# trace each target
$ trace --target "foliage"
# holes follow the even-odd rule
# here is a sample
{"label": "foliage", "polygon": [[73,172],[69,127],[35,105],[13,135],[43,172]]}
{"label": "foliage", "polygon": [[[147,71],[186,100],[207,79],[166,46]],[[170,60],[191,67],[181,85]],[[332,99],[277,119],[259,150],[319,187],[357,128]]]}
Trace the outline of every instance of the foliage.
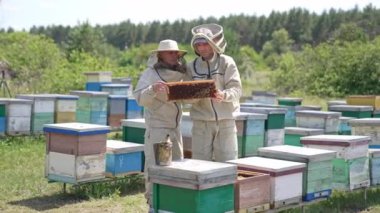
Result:
{"label": "foliage", "polygon": [[380,49],[380,37],[370,42],[364,42],[360,41],[348,42],[338,40],[331,44],[325,43],[313,48],[309,46],[305,46],[303,51],[298,53],[291,53],[284,55],[278,63],[278,69],[271,82],[272,88],[276,88],[279,93],[289,93],[298,90],[311,94],[326,97],[343,97],[347,95],[358,94],[380,94],[380,87],[377,80],[380,78],[380,57],[379,53]]}

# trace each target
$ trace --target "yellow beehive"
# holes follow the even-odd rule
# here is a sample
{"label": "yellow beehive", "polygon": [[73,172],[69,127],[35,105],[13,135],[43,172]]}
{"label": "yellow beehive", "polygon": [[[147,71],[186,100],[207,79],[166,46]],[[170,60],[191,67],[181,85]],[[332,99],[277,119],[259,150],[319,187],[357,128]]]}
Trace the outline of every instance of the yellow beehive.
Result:
{"label": "yellow beehive", "polygon": [[347,104],[352,105],[362,105],[371,106],[376,110],[380,109],[380,96],[372,95],[351,95],[346,98]]}

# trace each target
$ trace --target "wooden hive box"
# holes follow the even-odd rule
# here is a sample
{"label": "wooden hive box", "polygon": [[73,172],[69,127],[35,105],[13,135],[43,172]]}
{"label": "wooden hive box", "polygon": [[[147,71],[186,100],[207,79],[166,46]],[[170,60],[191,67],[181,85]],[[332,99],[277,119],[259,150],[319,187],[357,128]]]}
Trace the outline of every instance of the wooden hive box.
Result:
{"label": "wooden hive box", "polygon": [[121,121],[126,118],[126,106],[128,97],[125,95],[109,95],[108,100],[108,104],[107,117],[108,121],[107,123],[113,130],[117,130],[121,129]]}
{"label": "wooden hive box", "polygon": [[369,148],[380,148],[380,118],[365,118],[361,119],[352,119],[348,121],[350,126],[351,126],[351,134],[354,135],[358,135],[369,136],[371,139],[369,143]]}
{"label": "wooden hive box", "polygon": [[338,134],[341,135],[351,135],[351,129],[352,129],[350,124],[349,121],[353,119],[354,119],[356,118],[348,117],[340,117],[339,120],[339,127]]}
{"label": "wooden hive box", "polygon": [[372,116],[374,118],[380,118],[380,110],[374,110]]}
{"label": "wooden hive box", "polygon": [[121,141],[113,140],[107,140],[106,163],[106,176],[111,176],[111,177],[124,175],[132,173],[141,172],[143,167],[142,162],[142,158],[144,150],[144,145],[135,143]]}
{"label": "wooden hive box", "polygon": [[290,205],[295,203],[299,203],[302,198],[302,174],[305,169],[306,164],[302,163],[259,157],[248,157],[234,160],[226,161],[230,163],[237,165],[239,170],[244,170],[263,173],[270,175],[270,202],[271,208],[277,208]]}
{"label": "wooden hive box", "polygon": [[324,129],[324,132],[328,134],[337,134],[339,129],[339,118],[342,114],[339,112],[317,111],[309,110],[305,110],[303,111],[297,111],[296,114],[296,119],[297,127],[313,128],[318,129]]}
{"label": "wooden hive box", "polygon": [[143,118],[144,116],[143,114],[144,110],[142,106],[139,106],[135,98],[129,97],[127,101],[126,112],[127,115],[126,116],[127,119],[134,119]]}
{"label": "wooden hive box", "polygon": [[318,135],[316,136],[307,136],[301,138],[301,143],[306,147],[331,150],[337,152],[337,157],[333,161],[333,189],[350,190],[369,186],[369,176],[368,159],[367,155],[368,151],[368,144],[371,139],[367,136],[332,135]]}
{"label": "wooden hive box", "polygon": [[317,111],[321,111],[322,107],[321,106],[309,105],[298,105],[296,106],[295,107],[295,111],[310,110]]}
{"label": "wooden hive box", "polygon": [[77,104],[79,97],[80,96],[74,95],[68,95],[56,94],[55,111],[55,123],[63,123],[76,122],[76,116]]}
{"label": "wooden hive box", "polygon": [[337,105],[347,105],[347,104],[346,100],[329,100],[331,101],[327,101],[328,112],[329,110],[330,112],[329,108],[330,106]]}
{"label": "wooden hive box", "polygon": [[264,147],[259,149],[259,156],[270,158],[299,162],[306,164],[306,168],[303,174],[303,188],[302,193],[304,201],[310,201],[316,199],[330,196],[332,191],[333,167],[332,161],[336,156],[336,152],[327,150],[310,148],[293,146],[285,145],[280,146]]}
{"label": "wooden hive box", "polygon": [[256,155],[259,147],[263,147],[265,142],[265,120],[267,119],[267,115],[263,114],[254,113],[238,112],[234,112],[234,116],[237,129],[238,145],[238,157],[244,157]]}
{"label": "wooden hive box", "polygon": [[168,96],[168,100],[181,100],[188,99],[207,98],[211,98],[215,97],[217,89],[216,91],[215,81],[213,80],[196,80],[192,81],[174,82],[169,82],[165,84],[168,86],[169,91]]}
{"label": "wooden hive box", "polygon": [[234,212],[234,185],[237,174],[237,169],[235,165],[225,163],[188,159],[181,161],[174,161],[168,166],[153,166],[148,168],[149,179],[153,184],[153,207],[156,211],[179,212],[189,213],[196,212]]}
{"label": "wooden hive box", "polygon": [[371,118],[372,116],[373,107],[371,106],[352,105],[332,105],[334,106],[330,106],[329,109],[331,111],[340,112],[343,114],[341,115],[347,117],[362,118]]}
{"label": "wooden hive box", "polygon": [[141,118],[137,119],[124,119],[122,120],[123,132],[123,141],[133,142],[134,143],[144,144],[144,137],[146,128],[145,123],[145,119]]}
{"label": "wooden hive box", "polygon": [[67,154],[76,156],[83,155],[91,155],[105,153],[106,149],[106,145],[107,135],[110,131],[108,126],[97,125],[84,123],[61,123],[57,124],[44,124],[44,130],[46,137],[46,144],[47,152],[54,152]]}
{"label": "wooden hive box", "polygon": [[104,153],[100,154],[88,155],[82,155],[80,156],[62,153],[54,152],[48,152],[46,156],[46,165],[47,179],[54,181],[66,183],[76,184],[91,181],[100,180],[105,178],[105,160]]}
{"label": "wooden hive box", "polygon": [[122,84],[111,83],[107,84],[102,84],[101,87],[101,91],[106,92],[107,92],[111,95],[123,95],[127,96],[129,91],[130,84]]}
{"label": "wooden hive box", "polygon": [[372,186],[380,184],[380,149],[370,149],[368,150],[369,162],[370,180],[370,185],[372,185]]}
{"label": "wooden hive box", "polygon": [[282,145],[284,142],[284,136],[285,134],[284,130],[285,124],[285,116],[287,109],[282,108],[260,107],[240,107],[240,111],[243,112],[256,113],[263,114],[267,115],[267,118],[265,122],[265,146]]}
{"label": "wooden hive box", "polygon": [[322,129],[305,128],[299,127],[285,127],[285,143],[283,143],[287,145],[298,146],[302,146],[302,144],[300,142],[300,138],[306,136],[316,135],[320,135],[324,133],[324,130]]}
{"label": "wooden hive box", "polygon": [[79,96],[78,100],[77,105],[76,117],[78,122],[105,125],[107,124],[107,113],[108,97],[108,93],[104,92],[92,91],[71,91],[70,94]]}
{"label": "wooden hive box", "polygon": [[238,175],[237,179],[235,183],[235,212],[261,212],[269,209],[270,205],[270,178],[269,174],[262,173],[249,171],[238,170]]}
{"label": "wooden hive box", "polygon": [[110,71],[100,71],[98,72],[85,72],[84,74],[86,77],[86,81],[89,82],[112,82],[112,72]]}
{"label": "wooden hive box", "polygon": [[348,96],[346,99],[347,104],[352,105],[359,105],[372,106],[375,110],[379,110],[380,108],[380,96],[370,95],[350,95],[352,96]]}
{"label": "wooden hive box", "polygon": [[257,103],[268,104],[275,104],[276,102],[276,100],[277,94],[272,92],[264,91],[253,91],[252,94],[252,101]]}
{"label": "wooden hive box", "polygon": [[6,134],[11,135],[29,135],[31,132],[32,107],[33,102],[31,100],[11,98],[7,100],[7,110],[6,108],[7,115]]}
{"label": "wooden hive box", "polygon": [[16,95],[16,98],[24,99],[33,101],[32,102],[32,106],[31,127],[31,131],[34,133],[42,133],[43,131],[43,125],[45,124],[49,124],[54,123],[55,104],[55,100],[56,98],[54,94],[18,94],[20,95]]}
{"label": "wooden hive box", "polygon": [[285,126],[287,127],[291,127],[296,126],[296,122],[295,113],[296,110],[295,107],[301,105],[302,103],[302,98],[296,98],[286,97],[284,98],[278,98],[278,104],[282,106],[285,106],[287,109],[285,116]]}

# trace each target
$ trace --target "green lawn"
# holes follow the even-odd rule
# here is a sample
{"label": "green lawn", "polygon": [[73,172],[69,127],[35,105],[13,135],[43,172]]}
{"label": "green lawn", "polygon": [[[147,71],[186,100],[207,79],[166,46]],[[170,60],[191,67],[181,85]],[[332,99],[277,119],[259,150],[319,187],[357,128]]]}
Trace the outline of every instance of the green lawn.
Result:
{"label": "green lawn", "polygon": [[136,175],[125,178],[120,178],[115,181],[100,183],[86,184],[79,187],[67,186],[67,193],[63,193],[63,183],[48,183],[48,180],[44,177],[45,157],[45,140],[43,135],[39,137],[12,137],[0,139],[0,212],[102,212],[147,212],[148,208],[143,195],[143,180],[141,175]]}

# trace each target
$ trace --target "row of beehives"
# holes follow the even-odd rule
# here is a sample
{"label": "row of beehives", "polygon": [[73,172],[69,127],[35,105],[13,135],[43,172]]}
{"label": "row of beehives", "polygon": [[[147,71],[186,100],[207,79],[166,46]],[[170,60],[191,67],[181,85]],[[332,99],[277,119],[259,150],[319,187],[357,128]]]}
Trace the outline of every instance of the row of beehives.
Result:
{"label": "row of beehives", "polygon": [[[232,209],[236,208],[249,211],[266,209],[270,207],[277,208],[300,202],[313,200],[324,197],[328,197],[333,189],[349,190],[368,186],[371,180],[373,184],[379,183],[379,165],[375,149],[367,158],[369,137],[362,136],[320,135],[304,137],[300,141],[307,147],[285,146],[258,147],[257,153],[260,157],[246,157],[230,162],[238,165],[239,172],[229,166],[211,162],[190,160],[175,162],[169,167],[153,167],[151,173],[151,180],[155,183],[154,190],[154,202],[157,209],[176,212],[182,204],[192,212],[208,212],[218,202],[223,202],[222,207],[218,207],[215,211]],[[141,149],[128,149],[119,145],[112,148],[105,148],[106,135],[110,127],[86,124],[50,124],[45,126],[44,130],[47,134],[47,157],[46,167],[48,179],[61,182],[74,183],[102,180],[105,176],[104,172],[108,170],[111,175],[124,174],[133,171],[141,171],[143,162]],[[123,123],[123,140],[136,143],[134,145],[143,144],[144,133],[145,129],[144,119],[125,119]],[[201,205],[206,197],[209,206]],[[111,163],[111,167],[104,169],[105,165]],[[103,156],[107,149],[106,160]],[[275,160],[274,158],[281,159],[286,161]]]}
{"label": "row of beehives", "polygon": [[56,94],[30,94],[16,95],[16,98],[6,98],[0,99],[0,135],[21,135],[38,134],[42,133],[43,124],[74,122],[91,123],[93,124],[108,125],[113,129],[121,129],[121,120],[127,118],[140,118],[144,115],[142,107],[138,106],[135,99],[122,95],[111,95],[107,92],[81,91],[71,91],[70,95]]}

